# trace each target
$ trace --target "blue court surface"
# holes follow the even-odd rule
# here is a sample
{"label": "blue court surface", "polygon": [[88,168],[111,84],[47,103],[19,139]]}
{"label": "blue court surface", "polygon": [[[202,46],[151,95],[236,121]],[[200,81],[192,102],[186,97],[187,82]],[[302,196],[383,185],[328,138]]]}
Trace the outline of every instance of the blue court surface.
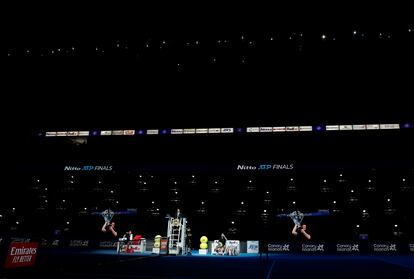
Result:
{"label": "blue court surface", "polygon": [[114,250],[97,250],[52,249],[43,251],[38,255],[36,267],[24,268],[0,271],[0,279],[9,278],[104,278],[109,279],[116,278],[157,279],[170,278],[181,279],[212,278],[216,279],[221,278],[258,278],[262,279],[291,278],[352,278],[414,278],[414,256],[408,255],[298,255],[274,254],[261,256],[244,254],[237,257],[202,255],[197,254],[182,256],[162,256],[147,254],[142,255],[132,254],[118,255]]}

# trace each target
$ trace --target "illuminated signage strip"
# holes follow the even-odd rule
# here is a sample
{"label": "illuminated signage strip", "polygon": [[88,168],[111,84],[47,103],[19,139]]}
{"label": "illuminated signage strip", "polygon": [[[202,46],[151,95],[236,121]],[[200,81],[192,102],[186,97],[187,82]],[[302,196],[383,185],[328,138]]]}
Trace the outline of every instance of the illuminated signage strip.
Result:
{"label": "illuminated signage strip", "polygon": [[67,132],[57,132],[57,136],[59,137],[60,136],[68,136]]}
{"label": "illuminated signage strip", "polygon": [[234,133],[234,129],[232,128],[222,128],[221,131],[221,133]]}
{"label": "illuminated signage strip", "polygon": [[198,128],[200,129],[196,129],[196,134],[207,134],[208,133],[208,129],[206,128]]}
{"label": "illuminated signage strip", "polygon": [[190,128],[192,129],[184,129],[184,134],[195,134],[196,130],[195,128]]}
{"label": "illuminated signage strip", "polygon": [[366,126],[368,131],[369,130],[376,130],[380,129],[380,125],[378,124],[368,124]]}
{"label": "illuminated signage strip", "polygon": [[400,125],[398,124],[380,124],[380,129],[400,129]]}
{"label": "illuminated signage strip", "polygon": [[171,129],[171,133],[172,135],[183,134],[184,133],[184,129]]}
{"label": "illuminated signage strip", "polygon": [[228,127],[224,128],[202,128],[168,129],[158,130],[160,129],[134,130],[115,130],[81,131],[48,131],[39,135],[47,137],[77,137],[100,136],[116,136],[155,135],[167,135],[210,134],[221,134],[244,133],[269,133],[292,132],[309,132],[313,131],[317,132],[324,131],[355,131],[378,130],[412,129],[414,129],[414,123],[406,123],[402,124],[394,123],[389,123],[385,124],[357,124],[335,125],[299,126],[273,126],[237,128]]}
{"label": "illuminated signage strip", "polygon": [[260,127],[260,132],[262,133],[273,132],[273,127]]}
{"label": "illuminated signage strip", "polygon": [[124,131],[122,130],[113,130],[112,133],[112,135],[124,135]]}
{"label": "illuminated signage strip", "polygon": [[327,125],[326,128],[327,131],[335,131],[339,130],[339,125]]}
{"label": "illuminated signage strip", "polygon": [[77,131],[68,131],[67,134],[67,136],[78,136],[79,134],[79,132]]}
{"label": "illuminated signage strip", "polygon": [[365,130],[366,129],[366,125],[353,125],[353,130]]}
{"label": "illuminated signage strip", "polygon": [[339,128],[341,130],[353,130],[353,125],[340,125]]}
{"label": "illuminated signage strip", "polygon": [[287,126],[286,129],[287,132],[295,132],[299,131],[299,126]]}
{"label": "illuminated signage strip", "polygon": [[219,128],[209,128],[208,131],[208,133],[213,134],[214,132],[214,134],[222,132],[221,131],[221,129]]}
{"label": "illuminated signage strip", "polygon": [[90,132],[88,131],[79,131],[78,136],[89,136],[90,134]]}
{"label": "illuminated signage strip", "polygon": [[286,127],[273,127],[273,132],[286,132]]}
{"label": "illuminated signage strip", "polygon": [[151,130],[147,130],[147,135],[158,135],[159,134],[159,130],[157,129],[149,129]]}
{"label": "illuminated signage strip", "polygon": [[260,128],[258,127],[247,127],[247,132],[250,133],[255,133],[260,132]]}
{"label": "illuminated signage strip", "polygon": [[312,131],[312,126],[299,126],[299,131]]}

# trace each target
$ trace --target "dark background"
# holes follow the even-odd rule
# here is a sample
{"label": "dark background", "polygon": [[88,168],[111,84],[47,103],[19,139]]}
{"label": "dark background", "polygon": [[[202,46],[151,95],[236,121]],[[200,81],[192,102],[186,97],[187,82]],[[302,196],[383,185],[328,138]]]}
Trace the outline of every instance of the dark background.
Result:
{"label": "dark background", "polygon": [[[241,160],[291,159],[330,162],[387,162],[391,165],[404,161],[412,162],[412,134],[408,131],[365,134],[304,135],[254,138],[249,136],[191,139],[170,138],[146,139],[142,142],[110,140],[92,140],[86,146],[77,146],[70,143],[45,142],[36,137],[38,131],[62,129],[109,129],[264,126],[291,125],[390,123],[412,121],[413,112],[410,100],[413,71],[413,34],[407,31],[414,25],[408,8],[401,4],[356,3],[348,2],[302,4],[297,2],[287,5],[265,3],[239,4],[220,4],[204,3],[175,5],[160,3],[136,5],[129,4],[69,3],[54,4],[17,4],[4,9],[5,83],[2,101],[4,172],[3,199],[10,201],[10,185],[16,185],[17,168],[25,164],[52,163],[89,160],[119,162],[128,162],[138,157],[142,160],[158,162],[175,158],[184,162],[234,162]],[[48,51],[76,46],[74,54],[48,56]],[[200,40],[200,48],[184,48],[184,43]],[[216,45],[216,40],[230,40],[230,46],[221,48]],[[117,43],[130,48],[121,53],[113,46]],[[351,36],[354,29],[367,35],[363,38]],[[294,33],[304,33],[304,38],[287,39]],[[159,47],[163,40],[167,41],[167,47],[160,52]],[[385,40],[378,37],[379,32],[392,36]],[[321,34],[327,34],[328,40],[321,41]],[[96,51],[96,47],[105,50],[105,54]],[[226,155],[214,156],[215,150]],[[270,36],[275,36],[275,42],[270,42]],[[218,59],[217,63],[211,63],[213,57]],[[150,50],[144,47],[150,41]],[[24,52],[31,49],[30,56]],[[253,48],[247,45],[252,40]]]}
{"label": "dark background", "polygon": [[[406,33],[413,23],[409,10],[404,4],[337,1],[333,3],[318,2],[305,4],[298,1],[287,3],[254,2],[246,3],[218,3],[206,2],[173,4],[153,1],[144,4],[125,3],[75,3],[14,4],[5,7],[5,26],[3,36],[7,51],[15,56],[5,62],[7,91],[3,94],[4,102],[12,110],[5,114],[6,123],[18,131],[46,127],[118,127],[132,124],[161,126],[173,124],[204,125],[209,123],[228,125],[256,123],[297,120],[319,121],[332,120],[389,120],[407,118],[411,112],[409,100],[412,71],[412,41]],[[63,48],[73,46],[84,50],[75,57],[36,59],[20,55],[28,48],[38,50]],[[111,49],[117,41],[128,44],[134,53],[125,56],[115,53],[102,55],[91,54],[96,47]],[[141,48],[149,39],[153,46],[165,39],[172,46],[160,53],[153,49],[146,52]],[[174,43],[198,40],[202,43],[200,51],[174,47]],[[291,32],[304,32],[305,42],[289,42],[287,38]],[[230,49],[222,50],[212,43],[221,39],[232,40]],[[241,35],[255,42],[255,47],[249,48],[239,42]],[[364,40],[352,39],[353,29],[367,33]],[[322,43],[319,36],[324,33],[339,40]],[[378,32],[392,34],[392,40],[379,41]],[[263,43],[270,35],[275,34],[276,42],[272,45]],[[209,63],[212,55],[219,60],[218,67]],[[247,61],[247,67],[239,67],[242,57]],[[183,66],[179,71],[174,65],[181,62]]]}

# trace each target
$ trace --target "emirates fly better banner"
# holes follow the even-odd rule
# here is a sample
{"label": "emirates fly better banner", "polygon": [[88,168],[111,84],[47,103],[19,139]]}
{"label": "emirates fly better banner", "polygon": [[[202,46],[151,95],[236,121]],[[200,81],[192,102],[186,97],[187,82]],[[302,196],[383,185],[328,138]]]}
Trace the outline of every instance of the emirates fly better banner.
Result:
{"label": "emirates fly better banner", "polygon": [[12,242],[10,245],[5,265],[5,268],[11,268],[27,266],[33,266],[35,263],[38,248],[39,244],[38,242],[29,242],[25,243],[17,242]]}

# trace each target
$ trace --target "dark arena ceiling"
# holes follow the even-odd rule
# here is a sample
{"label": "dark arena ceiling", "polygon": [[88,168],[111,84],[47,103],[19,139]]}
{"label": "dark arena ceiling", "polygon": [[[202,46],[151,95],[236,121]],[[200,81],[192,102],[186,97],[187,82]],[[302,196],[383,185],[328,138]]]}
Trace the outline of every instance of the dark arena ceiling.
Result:
{"label": "dark arena ceiling", "polygon": [[315,123],[329,121],[408,121],[412,114],[408,99],[410,93],[413,58],[413,21],[406,6],[346,2],[301,4],[288,4],[263,3],[230,5],[208,3],[167,5],[152,4],[135,6],[131,5],[77,4],[40,4],[10,7],[8,11],[4,53],[9,92],[4,96],[13,109],[13,120],[6,123],[18,133],[23,129],[62,128],[112,129],[136,126],[210,126],[265,125],[279,121],[287,125],[292,121]]}

